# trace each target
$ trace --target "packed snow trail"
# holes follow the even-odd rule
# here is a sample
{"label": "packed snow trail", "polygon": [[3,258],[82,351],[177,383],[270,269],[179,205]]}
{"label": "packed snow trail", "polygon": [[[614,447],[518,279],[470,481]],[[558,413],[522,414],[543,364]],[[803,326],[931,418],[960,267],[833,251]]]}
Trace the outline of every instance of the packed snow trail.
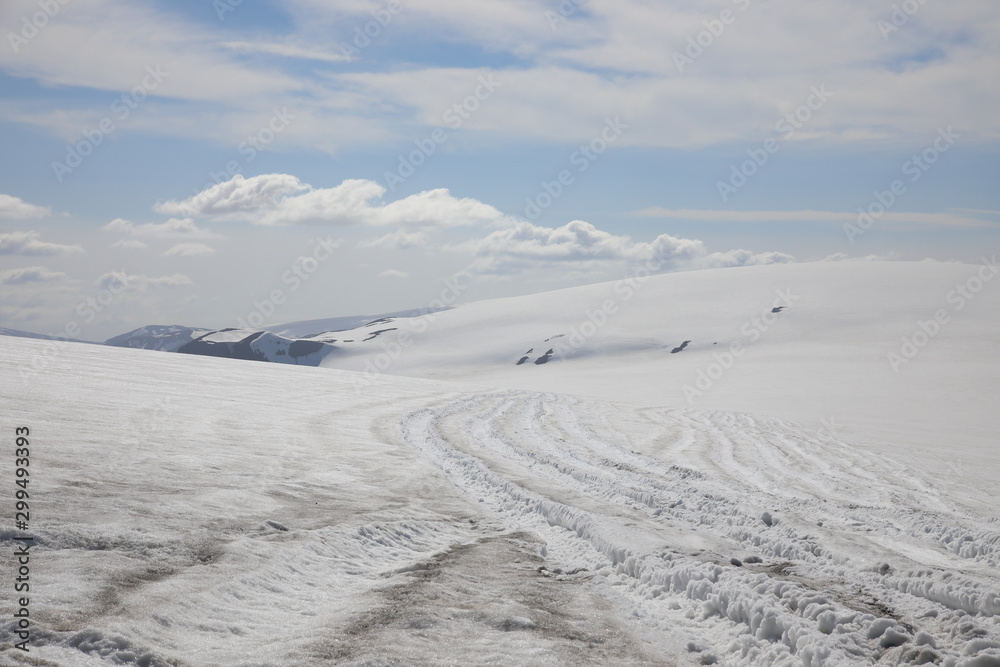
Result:
{"label": "packed snow trail", "polygon": [[937,488],[887,461],[786,422],[738,414],[639,409],[557,395],[514,392],[472,397],[407,414],[400,429],[404,440],[428,456],[469,498],[483,504],[510,530],[529,530],[541,537],[550,572],[588,578],[649,633],[663,633],[673,641],[683,633],[704,662],[755,665],[917,664],[1000,665],[1000,521],[949,505]]}

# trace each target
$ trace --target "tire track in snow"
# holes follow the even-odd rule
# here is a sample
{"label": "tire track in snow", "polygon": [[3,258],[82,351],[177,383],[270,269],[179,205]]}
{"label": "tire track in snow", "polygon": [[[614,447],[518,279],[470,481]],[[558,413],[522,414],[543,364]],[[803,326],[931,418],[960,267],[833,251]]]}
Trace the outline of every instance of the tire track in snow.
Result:
{"label": "tire track in snow", "polygon": [[[949,665],[990,655],[1000,631],[995,621],[997,528],[955,513],[925,510],[926,483],[896,472],[885,462],[830,438],[807,434],[794,424],[742,415],[672,411],[631,412],[628,408],[558,396],[513,392],[469,398],[408,414],[402,421],[403,439],[429,457],[463,492],[485,505],[511,529],[530,528],[545,540],[548,560],[566,567],[585,567],[648,628],[679,628],[699,646],[707,645],[731,664],[837,664],[890,656],[901,664],[933,658]],[[659,438],[675,439],[664,451],[680,455],[697,470],[637,451],[652,427]],[[728,563],[729,557],[748,553],[769,562],[737,568]],[[953,577],[962,556],[981,566]],[[910,568],[924,559],[938,564],[918,576]],[[769,508],[771,527],[760,519]],[[648,431],[630,442],[630,433]],[[613,429],[613,439],[597,434]],[[955,631],[971,622],[973,630]]]}

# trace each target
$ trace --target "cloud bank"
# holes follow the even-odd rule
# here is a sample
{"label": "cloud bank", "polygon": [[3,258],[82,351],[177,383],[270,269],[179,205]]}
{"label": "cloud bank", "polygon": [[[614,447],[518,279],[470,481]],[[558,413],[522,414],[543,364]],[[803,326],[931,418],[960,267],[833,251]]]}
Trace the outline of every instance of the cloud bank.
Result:
{"label": "cloud bank", "polygon": [[524,221],[510,228],[496,231],[481,240],[455,246],[472,251],[475,258],[469,269],[472,273],[487,276],[508,276],[526,271],[561,266],[579,270],[600,269],[615,265],[636,266],[654,260],[665,271],[705,268],[716,268],[793,262],[793,256],[778,252],[755,253],[745,250],[732,250],[725,252],[709,252],[702,241],[661,234],[650,242],[637,242],[626,236],[613,235],[583,221],[573,221],[557,228],[545,228]]}

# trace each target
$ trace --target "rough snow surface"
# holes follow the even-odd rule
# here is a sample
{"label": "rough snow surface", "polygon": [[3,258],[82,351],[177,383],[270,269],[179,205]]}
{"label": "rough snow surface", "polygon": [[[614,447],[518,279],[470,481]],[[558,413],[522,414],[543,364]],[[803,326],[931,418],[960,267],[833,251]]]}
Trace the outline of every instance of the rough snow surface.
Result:
{"label": "rough snow surface", "polygon": [[[782,418],[690,407],[659,407],[540,391],[484,391],[449,383],[74,344],[63,346],[42,372],[28,373],[45,342],[3,337],[0,382],[4,433],[24,425],[32,428],[32,664],[12,648],[12,600],[0,597],[0,660],[4,664],[135,665],[563,665],[778,665],[937,664],[966,667],[1000,664],[1000,525],[993,496],[955,496],[940,477]],[[10,549],[16,533],[5,519],[0,545]],[[12,581],[12,559],[2,558],[0,580]]]}

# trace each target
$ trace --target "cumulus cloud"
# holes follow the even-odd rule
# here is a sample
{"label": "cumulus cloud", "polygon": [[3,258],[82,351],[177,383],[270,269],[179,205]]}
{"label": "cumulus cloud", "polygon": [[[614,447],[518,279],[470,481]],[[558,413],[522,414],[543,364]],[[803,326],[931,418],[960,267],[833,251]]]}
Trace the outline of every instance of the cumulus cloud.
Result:
{"label": "cumulus cloud", "polygon": [[617,264],[635,265],[655,261],[662,271],[751,265],[795,261],[790,255],[774,252],[756,254],[745,250],[709,253],[701,240],[680,238],[662,234],[650,242],[635,242],[630,237],[614,235],[598,229],[588,222],[577,220],[557,228],[547,228],[524,222],[492,233],[485,238],[455,247],[473,250],[475,258],[469,270],[480,275],[502,276],[554,265],[571,266],[577,269],[602,269]]}
{"label": "cumulus cloud", "polygon": [[331,188],[315,188],[288,174],[266,174],[248,178],[236,174],[230,181],[215,185],[187,199],[180,201],[172,200],[159,204],[155,208],[159,213],[223,220],[242,220],[264,225],[322,224],[336,225],[401,226],[436,228],[489,224],[508,224],[513,221],[495,208],[471,198],[456,198],[446,189],[429,190],[387,203],[382,200],[387,188],[371,180],[351,179]]}
{"label": "cumulus cloud", "polygon": [[215,250],[210,246],[200,243],[183,243],[172,246],[162,254],[167,257],[173,257],[180,256],[184,257],[193,256],[206,255],[215,253]]}
{"label": "cumulus cloud", "polygon": [[83,248],[73,245],[65,245],[39,241],[38,233],[33,231],[21,232],[0,233],[0,255],[42,256],[44,255],[65,256],[84,252]]}
{"label": "cumulus cloud", "polygon": [[32,266],[0,272],[0,284],[13,285],[42,282],[49,282],[59,280],[67,275],[64,273],[51,271],[47,268],[43,266]]}
{"label": "cumulus cloud", "polygon": [[379,277],[386,278],[407,278],[409,274],[405,272],[394,269],[389,269],[378,273]]}
{"label": "cumulus cloud", "polygon": [[0,218],[6,218],[21,219],[41,217],[51,214],[51,209],[47,207],[38,206],[28,203],[17,197],[0,193]]}
{"label": "cumulus cloud", "polygon": [[284,174],[269,174],[246,178],[238,174],[230,180],[214,185],[191,197],[182,201],[172,200],[158,204],[153,208],[158,212],[170,215],[227,218],[239,218],[251,217],[261,211],[274,207],[280,200],[289,195],[311,189],[308,185],[302,183],[295,176]]}
{"label": "cumulus cloud", "polygon": [[124,233],[133,236],[153,238],[220,239],[222,237],[218,234],[198,227],[191,218],[172,218],[163,223],[150,223],[137,225],[124,219],[117,218],[102,227],[103,231]]}

